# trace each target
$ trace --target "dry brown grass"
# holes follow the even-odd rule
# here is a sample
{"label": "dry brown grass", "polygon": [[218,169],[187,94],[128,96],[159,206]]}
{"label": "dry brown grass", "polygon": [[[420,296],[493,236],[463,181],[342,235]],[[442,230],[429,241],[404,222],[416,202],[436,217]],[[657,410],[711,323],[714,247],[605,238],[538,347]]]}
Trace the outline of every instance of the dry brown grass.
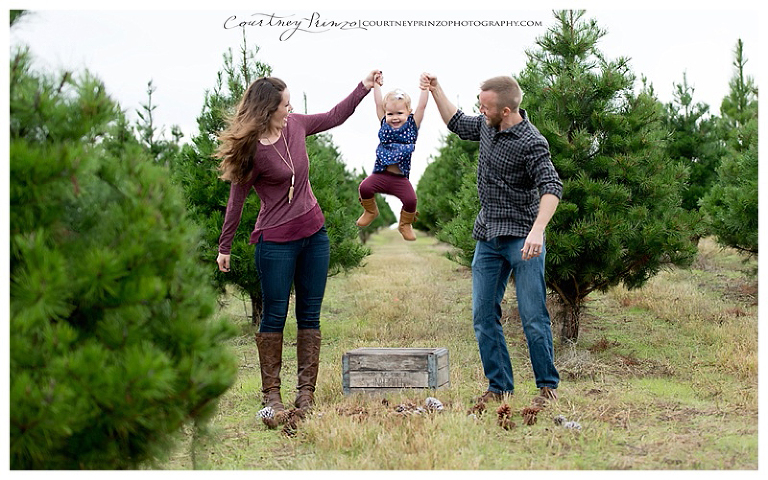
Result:
{"label": "dry brown grass", "polygon": [[[330,279],[323,311],[323,342],[316,408],[291,438],[266,428],[257,418],[260,383],[252,328],[244,323],[242,336],[231,344],[241,359],[241,373],[236,385],[225,395],[207,433],[193,445],[190,431],[166,468],[331,470],[642,469],[757,469],[757,332],[756,283],[738,257],[705,242],[694,269],[664,271],[640,290],[617,289],[591,297],[578,344],[556,344],[556,362],[561,374],[560,401],[537,413],[535,425],[525,425],[522,413],[536,393],[524,338],[515,313],[514,289],[509,289],[504,306],[504,325],[515,370],[516,394],[510,398],[506,427],[500,427],[496,404],[489,404],[485,412],[468,415],[474,397],[486,388],[471,324],[471,272],[444,257],[446,246],[422,235],[417,242],[403,242],[396,232],[385,232],[370,239],[373,253],[359,270]],[[447,347],[450,353],[450,389],[435,392],[407,390],[386,396],[342,395],[341,358],[344,352],[364,346],[407,347]],[[295,322],[289,318],[286,334],[283,399],[291,401],[295,382]],[[397,404],[421,405],[429,394],[441,399],[445,407],[441,413],[407,414],[396,411]],[[580,431],[558,427],[553,420],[560,415],[583,426]],[[235,299],[227,309],[242,316],[242,305]]]}

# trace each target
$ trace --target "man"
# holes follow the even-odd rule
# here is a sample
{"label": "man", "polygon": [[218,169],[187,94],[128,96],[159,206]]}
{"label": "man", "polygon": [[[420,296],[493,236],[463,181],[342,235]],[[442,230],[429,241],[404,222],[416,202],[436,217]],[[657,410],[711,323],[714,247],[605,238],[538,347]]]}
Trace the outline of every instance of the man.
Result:
{"label": "man", "polygon": [[528,120],[525,110],[519,108],[523,92],[512,77],[496,77],[483,82],[479,99],[481,116],[466,115],[449,101],[434,75],[424,73],[421,78],[422,88],[429,88],[443,120],[450,130],[465,140],[479,141],[477,184],[481,208],[474,225],[473,238],[477,241],[472,266],[473,290],[473,324],[484,372],[489,384],[488,389],[477,401],[500,400],[514,391],[512,367],[501,323],[501,303],[510,275],[514,275],[519,311],[540,396],[551,401],[556,400],[559,375],[554,365],[554,353],[550,318],[546,306],[544,231],[557,207],[562,194],[562,183],[551,161],[547,141]]}

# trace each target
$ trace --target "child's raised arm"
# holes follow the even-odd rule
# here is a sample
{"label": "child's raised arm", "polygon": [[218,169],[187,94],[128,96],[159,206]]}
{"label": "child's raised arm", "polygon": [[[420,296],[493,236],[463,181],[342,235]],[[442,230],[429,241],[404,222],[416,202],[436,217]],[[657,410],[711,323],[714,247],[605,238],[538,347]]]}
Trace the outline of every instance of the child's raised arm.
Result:
{"label": "child's raised arm", "polygon": [[381,121],[381,119],[385,116],[385,112],[383,103],[383,99],[381,89],[381,85],[383,85],[383,74],[379,73],[376,77],[376,81],[374,81],[374,97],[376,109],[377,116],[377,120]]}
{"label": "child's raised arm", "polygon": [[418,129],[423,118],[428,101],[429,95],[429,89],[422,89],[420,95],[418,104],[413,114],[414,116],[414,121]]}

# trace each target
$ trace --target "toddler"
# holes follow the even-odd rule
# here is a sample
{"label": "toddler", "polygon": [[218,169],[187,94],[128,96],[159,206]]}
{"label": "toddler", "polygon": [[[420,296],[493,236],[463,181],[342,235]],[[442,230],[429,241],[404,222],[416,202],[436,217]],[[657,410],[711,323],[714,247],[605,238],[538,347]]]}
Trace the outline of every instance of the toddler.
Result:
{"label": "toddler", "polygon": [[402,202],[398,229],[405,240],[412,241],[416,239],[412,227],[417,215],[416,207],[417,201],[416,194],[409,180],[411,158],[429,96],[429,90],[423,88],[415,111],[411,111],[411,99],[406,93],[399,89],[389,92],[382,98],[380,85],[383,85],[383,78],[379,73],[374,84],[374,94],[377,116],[380,120],[381,126],[378,134],[380,142],[376,151],[376,160],[372,174],[362,181],[359,187],[359,195],[364,211],[356,223],[360,227],[369,226],[379,214],[374,195],[378,193],[394,195]]}

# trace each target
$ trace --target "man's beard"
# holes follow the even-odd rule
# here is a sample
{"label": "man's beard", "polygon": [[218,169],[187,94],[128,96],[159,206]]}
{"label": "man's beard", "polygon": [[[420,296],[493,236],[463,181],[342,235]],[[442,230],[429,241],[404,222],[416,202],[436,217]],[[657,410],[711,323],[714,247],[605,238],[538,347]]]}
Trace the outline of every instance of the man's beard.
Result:
{"label": "man's beard", "polygon": [[502,118],[500,116],[496,117],[490,117],[486,115],[486,123],[490,126],[494,128],[499,129],[500,126],[502,122]]}

